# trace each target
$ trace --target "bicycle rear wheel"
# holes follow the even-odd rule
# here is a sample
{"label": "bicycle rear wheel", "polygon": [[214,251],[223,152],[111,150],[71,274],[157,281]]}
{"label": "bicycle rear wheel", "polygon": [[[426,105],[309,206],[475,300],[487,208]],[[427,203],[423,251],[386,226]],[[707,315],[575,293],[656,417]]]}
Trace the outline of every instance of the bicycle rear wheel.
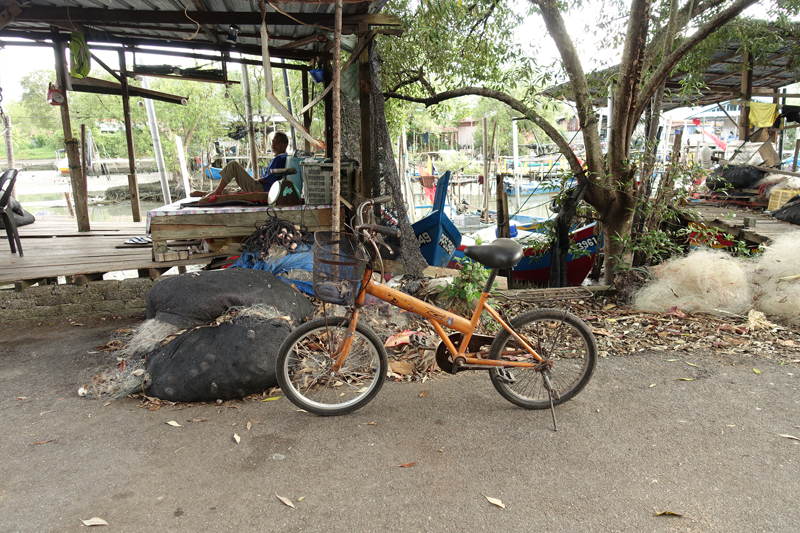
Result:
{"label": "bicycle rear wheel", "polygon": [[[568,401],[584,388],[590,379],[597,362],[597,345],[590,328],[578,317],[566,311],[554,309],[540,309],[521,315],[510,322],[513,327],[545,361],[550,360],[553,366],[550,372],[552,386],[560,398],[552,401],[555,405]],[[544,385],[543,377],[532,368],[507,367],[503,372],[493,368],[489,373],[493,384],[502,396],[516,405],[530,409],[545,409],[550,407],[550,396]],[[508,331],[503,330],[496,338],[491,347],[489,358],[498,360],[538,362],[533,356],[527,353]]]}
{"label": "bicycle rear wheel", "polygon": [[282,344],[276,362],[277,379],[284,394],[298,407],[318,415],[327,416],[346,414],[361,408],[374,398],[382,386],[387,374],[387,356],[382,343],[375,333],[365,325],[357,323],[348,355],[339,371],[332,372],[335,354],[347,335],[350,321],[342,317],[324,317],[310,321],[293,331]]}

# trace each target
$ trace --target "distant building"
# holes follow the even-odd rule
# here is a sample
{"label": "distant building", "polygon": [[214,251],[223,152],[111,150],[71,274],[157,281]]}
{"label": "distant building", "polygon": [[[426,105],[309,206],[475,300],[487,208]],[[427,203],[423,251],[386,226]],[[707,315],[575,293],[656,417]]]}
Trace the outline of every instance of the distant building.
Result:
{"label": "distant building", "polygon": [[469,117],[462,120],[459,124],[457,130],[457,140],[459,149],[465,149],[472,150],[474,146],[474,136],[477,130],[478,122],[477,120]]}

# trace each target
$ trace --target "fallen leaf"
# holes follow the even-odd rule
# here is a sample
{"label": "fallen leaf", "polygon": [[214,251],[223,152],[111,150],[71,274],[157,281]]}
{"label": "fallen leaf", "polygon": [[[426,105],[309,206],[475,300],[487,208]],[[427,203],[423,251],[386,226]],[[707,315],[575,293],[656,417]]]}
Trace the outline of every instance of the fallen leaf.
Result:
{"label": "fallen leaf", "polygon": [[419,395],[419,397],[423,397],[425,396],[427,391],[425,390],[423,390]]}
{"label": "fallen leaf", "polygon": [[82,523],[86,526],[107,526],[109,525],[106,521],[101,518],[97,517],[93,517],[92,519],[86,520],[81,519]]}
{"label": "fallen leaf", "polygon": [[165,423],[167,424],[174,427],[183,427],[183,426],[175,421],[169,421]]}
{"label": "fallen leaf", "polygon": [[606,336],[610,336],[612,334],[609,332],[604,328],[594,329],[593,327],[592,332],[592,333],[596,335]]}
{"label": "fallen leaf", "polygon": [[250,430],[252,426],[251,422],[248,421],[246,425],[246,429],[249,431]]}
{"label": "fallen leaf", "polygon": [[498,507],[505,509],[505,505],[500,499],[489,497],[482,493],[483,496],[492,504]]}
{"label": "fallen leaf", "polygon": [[365,423],[365,425],[377,425],[377,423],[375,422],[369,422]]}
{"label": "fallen leaf", "polygon": [[677,359],[670,359],[666,360],[666,362],[675,362],[679,360]]}
{"label": "fallen leaf", "polygon": [[686,364],[691,366],[694,367],[698,367],[698,365],[691,363],[687,361]]}
{"label": "fallen leaf", "polygon": [[761,374],[761,371],[759,369],[755,368],[753,368],[754,373],[759,374]]}
{"label": "fallen leaf", "polygon": [[650,384],[649,388],[652,388],[656,386],[656,384],[654,383],[652,384]]}
{"label": "fallen leaf", "polygon": [[658,512],[653,515],[655,516],[670,516],[683,517],[684,515],[670,511],[661,511],[663,512]]}
{"label": "fallen leaf", "polygon": [[405,330],[400,333],[390,336],[387,340],[384,345],[386,347],[393,347],[402,345],[409,344],[412,335],[419,335],[420,333],[415,331],[409,330]]}
{"label": "fallen leaf", "polygon": [[415,463],[406,463],[398,465],[400,467],[408,468],[412,467],[417,463],[413,462]]}
{"label": "fallen leaf", "polygon": [[283,503],[287,506],[291,507],[292,508],[296,508],[294,504],[287,498],[280,496],[275,493],[276,497]]}
{"label": "fallen leaf", "polygon": [[800,438],[791,435],[785,434],[777,434],[780,436],[789,439],[796,440],[800,441]]}
{"label": "fallen leaf", "polygon": [[608,304],[603,307],[603,310],[608,310],[616,307],[616,304]]}
{"label": "fallen leaf", "polygon": [[410,362],[406,361],[402,361],[390,360],[389,365],[391,372],[398,374],[402,376],[407,375],[414,375],[414,365]]}
{"label": "fallen leaf", "polygon": [[668,314],[669,315],[675,316],[681,318],[685,318],[687,315],[680,310],[677,306],[674,306],[669,309]]}
{"label": "fallen leaf", "polygon": [[236,443],[239,444],[241,440],[241,437],[237,435],[239,434],[234,433],[233,437]]}
{"label": "fallen leaf", "polygon": [[31,444],[35,445],[39,445],[44,444],[55,441],[55,439],[47,439],[49,440],[38,441]]}
{"label": "fallen leaf", "polygon": [[677,378],[677,380],[684,381],[694,381],[694,378]]}
{"label": "fallen leaf", "polygon": [[298,502],[302,502],[305,498],[305,496],[302,496],[298,498]]}
{"label": "fallen leaf", "polygon": [[262,400],[260,401],[263,402],[279,400],[282,397],[278,396],[274,396],[276,397],[269,397]]}

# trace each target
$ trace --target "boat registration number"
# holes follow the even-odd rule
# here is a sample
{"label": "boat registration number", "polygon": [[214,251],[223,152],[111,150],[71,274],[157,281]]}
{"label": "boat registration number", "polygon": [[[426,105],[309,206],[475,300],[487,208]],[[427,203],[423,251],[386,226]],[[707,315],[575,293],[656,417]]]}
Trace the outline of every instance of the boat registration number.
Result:
{"label": "boat registration number", "polygon": [[[455,250],[455,246],[452,241],[446,234],[442,233],[439,238],[438,245],[445,250],[448,254],[452,254]],[[422,232],[417,236],[420,246],[423,246],[432,242],[432,240],[428,232]]]}
{"label": "boat registration number", "polygon": [[586,251],[592,248],[597,246],[597,240],[596,236],[592,236],[584,240],[575,243],[581,250]]}

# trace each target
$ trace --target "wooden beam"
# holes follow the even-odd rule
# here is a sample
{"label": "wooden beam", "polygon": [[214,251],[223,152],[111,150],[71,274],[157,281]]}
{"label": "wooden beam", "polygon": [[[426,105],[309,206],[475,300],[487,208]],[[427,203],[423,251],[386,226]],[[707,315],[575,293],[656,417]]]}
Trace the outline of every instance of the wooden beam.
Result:
{"label": "wooden beam", "polygon": [[[123,92],[121,84],[111,81],[94,78],[82,78],[84,79],[71,78],[71,82],[73,87],[72,91],[81,92],[122,96]],[[187,99],[187,96],[174,95],[140,87],[128,86],[128,92],[129,96],[147,98],[174,104],[183,104],[182,100]]]}
{"label": "wooden beam", "polygon": [[[220,43],[223,41],[213,28],[213,26],[208,23],[202,23],[201,26],[205,35],[208,37],[211,42]],[[192,0],[192,3],[197,11],[198,12],[208,12],[209,10],[205,4],[204,0]]]}
{"label": "wooden beam", "polygon": [[21,7],[14,2],[4,9],[0,10],[0,29],[4,28],[7,25],[17,17],[22,11]]}
{"label": "wooden beam", "polygon": [[[185,41],[172,40],[162,37],[139,36],[129,37],[106,33],[98,34],[86,33],[85,37],[91,48],[112,43],[126,46],[130,49],[141,46],[193,50],[199,50],[214,51],[219,53],[228,52],[233,52],[256,56],[261,56],[261,45],[249,45],[240,43],[234,46],[229,43],[217,44],[199,40]],[[275,47],[269,47],[271,57],[305,61],[320,58],[331,57],[327,52],[288,49],[282,50]],[[3,30],[2,37],[39,40],[50,38],[50,34],[35,30],[19,31]],[[141,53],[161,54],[162,50],[153,50],[149,49],[137,51]]]}
{"label": "wooden beam", "polygon": [[[187,24],[187,14],[181,11],[134,10],[63,7],[37,7],[25,8],[14,20],[24,22],[48,23],[53,20],[102,25],[108,23],[132,23]],[[223,25],[230,24],[261,25],[261,13],[252,11],[232,12],[192,11],[188,13],[193,20],[200,24],[214,24]],[[293,13],[290,17],[274,11],[267,13],[267,24],[293,26],[301,25],[331,25],[334,19],[333,14]],[[402,26],[402,21],[396,15],[380,14],[343,15],[343,26],[356,26],[363,24],[389,26]]]}

